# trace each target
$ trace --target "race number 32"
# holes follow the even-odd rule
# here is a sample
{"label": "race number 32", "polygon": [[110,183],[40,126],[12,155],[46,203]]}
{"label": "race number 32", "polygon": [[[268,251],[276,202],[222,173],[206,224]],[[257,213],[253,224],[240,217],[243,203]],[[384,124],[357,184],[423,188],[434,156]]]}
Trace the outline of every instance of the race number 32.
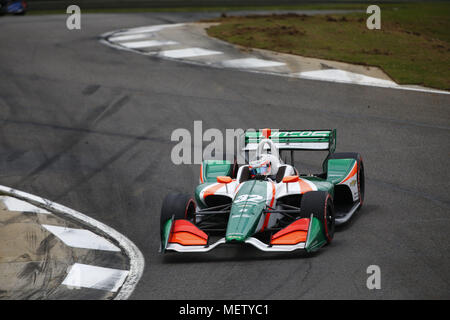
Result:
{"label": "race number 32", "polygon": [[243,201],[252,202],[260,202],[264,200],[263,196],[257,195],[243,194],[245,195],[241,195],[235,199],[234,203],[245,202]]}

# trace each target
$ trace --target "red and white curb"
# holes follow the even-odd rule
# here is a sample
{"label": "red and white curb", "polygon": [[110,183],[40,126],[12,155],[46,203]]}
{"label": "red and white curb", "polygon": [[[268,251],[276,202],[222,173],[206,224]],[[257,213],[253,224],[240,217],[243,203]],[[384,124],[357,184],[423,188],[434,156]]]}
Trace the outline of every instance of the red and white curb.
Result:
{"label": "red and white curb", "polygon": [[[49,225],[41,225],[47,230],[56,236],[66,245],[70,247],[118,252],[123,250],[130,260],[129,265],[129,270],[121,270],[77,263],[73,264],[62,284],[71,287],[78,287],[104,290],[117,293],[113,299],[119,300],[128,299],[134,290],[142,275],[145,266],[144,257],[136,245],[123,235],[110,227],[92,218],[74,210],[41,197],[8,187],[0,185],[1,200],[9,210],[41,213],[48,214],[53,213],[76,221],[94,231],[57,226]],[[113,239],[115,244],[108,240]]]}
{"label": "red and white curb", "polygon": [[[223,52],[215,50],[189,46],[170,39],[159,40],[155,39],[160,31],[169,28],[183,27],[187,24],[179,23],[177,24],[168,24],[147,26],[109,32],[101,35],[101,42],[111,47],[144,55],[152,55],[167,59],[176,60],[186,63],[198,65],[205,65],[216,68],[232,68],[251,72],[268,74],[302,79],[341,83],[386,88],[432,93],[443,94],[450,94],[449,91],[440,90],[417,86],[399,85],[392,81],[368,76],[338,69],[332,69],[318,70],[303,72],[286,72],[286,69],[281,70],[280,68],[286,68],[287,64],[281,61],[262,59],[255,57],[249,57],[230,59]],[[219,61],[208,61],[201,58],[224,55],[225,58]],[[186,47],[174,49],[168,49],[173,45]],[[196,61],[196,57],[200,58]]]}

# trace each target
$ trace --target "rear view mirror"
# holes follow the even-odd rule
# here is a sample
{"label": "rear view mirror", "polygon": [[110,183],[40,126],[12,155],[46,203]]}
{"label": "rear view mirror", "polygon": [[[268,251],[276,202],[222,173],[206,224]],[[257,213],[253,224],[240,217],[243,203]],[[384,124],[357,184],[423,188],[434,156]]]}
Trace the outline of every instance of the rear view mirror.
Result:
{"label": "rear view mirror", "polygon": [[287,176],[283,178],[282,182],[285,183],[291,183],[299,181],[299,176],[295,175],[297,176]]}
{"label": "rear view mirror", "polygon": [[232,178],[228,176],[218,176],[217,178],[217,182],[227,184],[232,182]]}

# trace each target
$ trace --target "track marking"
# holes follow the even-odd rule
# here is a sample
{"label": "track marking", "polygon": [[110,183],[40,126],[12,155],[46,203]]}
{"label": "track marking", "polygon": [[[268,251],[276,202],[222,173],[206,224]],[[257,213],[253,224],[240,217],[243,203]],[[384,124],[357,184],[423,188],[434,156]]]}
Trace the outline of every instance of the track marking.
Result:
{"label": "track marking", "polygon": [[88,249],[109,251],[120,252],[121,250],[106,239],[100,236],[99,236],[88,230],[82,229],[77,229],[59,226],[49,225],[42,225],[44,228],[56,236],[68,246],[76,248],[81,248]]}
{"label": "track marking", "polygon": [[175,41],[169,41],[151,40],[147,40],[145,41],[129,42],[121,43],[117,43],[128,48],[135,49],[149,47],[162,46],[179,44]]}
{"label": "track marking", "polygon": [[222,52],[210,50],[199,48],[184,48],[186,49],[181,49],[169,50],[161,51],[160,54],[162,56],[172,58],[185,58],[190,57],[205,56],[212,55],[223,54]]}
{"label": "track marking", "polygon": [[298,73],[299,77],[307,79],[332,81],[349,83],[353,83],[371,85],[381,85],[396,86],[397,84],[393,81],[376,78],[364,75],[346,71],[337,69],[329,69],[325,70],[320,70],[304,72]]}
{"label": "track marking", "polygon": [[13,211],[32,212],[46,214],[50,214],[50,212],[41,208],[37,207],[26,202],[13,197],[4,196],[0,196],[0,201],[2,201],[9,211]]}
{"label": "track marking", "polygon": [[132,40],[148,38],[149,35],[148,35],[141,33],[137,33],[139,34],[134,34],[119,36],[114,36],[109,38],[108,40],[111,41],[117,42],[121,41],[125,41]]}
{"label": "track marking", "polygon": [[145,261],[142,254],[135,244],[126,237],[110,227],[92,218],[65,206],[37,196],[5,186],[0,185],[0,192],[4,194],[24,200],[36,205],[50,210],[55,214],[73,219],[85,225],[89,226],[100,233],[106,235],[115,240],[120,248],[125,251],[130,260],[130,269],[124,282],[114,299],[119,300],[128,299],[134,290],[142,275],[145,265]]}
{"label": "track marking", "polygon": [[140,27],[128,29],[125,31],[120,31],[116,33],[113,34],[117,35],[128,35],[132,34],[145,33],[156,32],[164,29],[167,28],[179,27],[184,25],[184,23],[180,23],[178,24],[169,24],[157,25]]}
{"label": "track marking", "polygon": [[75,263],[71,268],[68,274],[62,283],[63,284],[68,286],[77,288],[79,287],[97,289],[115,292],[122,286],[128,274],[128,270],[122,270],[102,267],[83,264]]}
{"label": "track marking", "polygon": [[273,67],[287,65],[284,63],[276,61],[266,60],[255,58],[243,58],[241,59],[236,59],[223,61],[221,64],[225,67],[236,68],[250,68]]}

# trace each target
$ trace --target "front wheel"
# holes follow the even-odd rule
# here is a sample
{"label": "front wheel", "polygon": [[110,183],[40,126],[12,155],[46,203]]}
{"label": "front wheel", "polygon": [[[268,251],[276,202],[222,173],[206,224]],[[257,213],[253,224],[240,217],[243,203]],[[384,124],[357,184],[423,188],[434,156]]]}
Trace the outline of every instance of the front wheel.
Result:
{"label": "front wheel", "polygon": [[324,229],[325,236],[327,240],[327,244],[331,242],[334,236],[335,222],[334,210],[334,206],[331,197],[328,192],[324,191],[311,191],[303,194],[301,202],[301,208],[302,216],[306,218],[310,218],[311,214],[321,222]]}
{"label": "front wheel", "polygon": [[194,201],[191,196],[185,194],[175,193],[171,193],[166,196],[163,202],[161,210],[160,223],[160,231],[162,236],[164,228],[168,220],[169,221],[173,216],[175,220],[180,219],[193,220],[195,214],[196,206]]}

